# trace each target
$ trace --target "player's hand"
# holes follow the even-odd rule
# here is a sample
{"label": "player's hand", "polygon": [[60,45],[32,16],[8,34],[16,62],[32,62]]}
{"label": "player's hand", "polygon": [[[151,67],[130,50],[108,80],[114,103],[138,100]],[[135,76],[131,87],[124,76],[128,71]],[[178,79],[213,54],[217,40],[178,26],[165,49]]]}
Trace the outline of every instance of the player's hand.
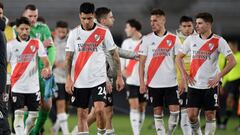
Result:
{"label": "player's hand", "polygon": [[121,91],[124,87],[124,81],[122,77],[123,76],[118,76],[116,80],[116,89],[117,91]]}
{"label": "player's hand", "polygon": [[196,82],[194,78],[191,77],[186,73],[182,76],[183,80],[184,80],[189,84],[192,86],[194,86]]}
{"label": "player's hand", "polygon": [[108,94],[112,93],[112,85],[110,81],[106,81],[106,87],[107,93],[110,93]]}
{"label": "player's hand", "polygon": [[41,74],[42,78],[44,78],[45,79],[50,77],[52,73],[50,68],[48,67],[46,67],[42,69]]}
{"label": "player's hand", "polygon": [[209,89],[210,88],[214,88],[219,85],[219,83],[221,79],[222,78],[218,75],[213,79],[209,79],[208,84]]}
{"label": "player's hand", "polygon": [[140,56],[138,55],[140,54],[136,54],[135,58],[134,59],[138,61],[139,61]]}
{"label": "player's hand", "polygon": [[68,94],[72,95],[74,90],[74,83],[71,79],[67,79],[65,86],[65,89]]}
{"label": "player's hand", "polygon": [[140,84],[140,89],[139,90],[141,94],[142,94],[146,93],[147,89],[145,84],[143,83]]}
{"label": "player's hand", "polygon": [[180,96],[185,90],[186,88],[186,84],[187,85],[185,80],[183,79],[182,79],[179,84],[178,87]]}
{"label": "player's hand", "polygon": [[50,47],[53,43],[52,39],[47,39],[43,41],[43,44],[45,48],[46,48]]}

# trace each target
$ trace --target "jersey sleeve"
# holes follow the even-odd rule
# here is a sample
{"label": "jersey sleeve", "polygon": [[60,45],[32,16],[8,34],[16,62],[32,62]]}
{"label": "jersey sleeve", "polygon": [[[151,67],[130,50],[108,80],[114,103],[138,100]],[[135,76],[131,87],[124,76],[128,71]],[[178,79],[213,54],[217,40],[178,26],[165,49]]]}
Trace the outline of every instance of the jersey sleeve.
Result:
{"label": "jersey sleeve", "polygon": [[110,32],[107,28],[106,33],[104,40],[104,44],[106,48],[106,50],[110,51],[111,50],[115,49],[117,47],[115,43],[114,42],[111,32]]}
{"label": "jersey sleeve", "polygon": [[38,39],[39,43],[38,56],[41,57],[47,57],[47,54],[45,49],[41,41],[39,40]]}
{"label": "jersey sleeve", "polygon": [[[126,67],[126,59],[124,58],[120,58],[121,65],[121,69],[125,69]],[[124,40],[121,46],[122,49],[126,50],[126,40]]]}
{"label": "jersey sleeve", "polygon": [[229,55],[230,54],[232,54],[232,51],[229,46],[225,39],[221,38],[220,37],[219,42],[218,51],[224,55],[225,57]]}
{"label": "jersey sleeve", "polygon": [[67,40],[66,48],[65,51],[68,52],[74,52],[74,33],[73,32],[75,31],[70,31],[69,36]]}
{"label": "jersey sleeve", "polygon": [[186,39],[183,43],[183,46],[182,44],[179,50],[179,52],[183,53],[184,54],[188,54],[190,52],[191,40],[191,36],[187,37]]}
{"label": "jersey sleeve", "polygon": [[51,33],[51,32],[48,26],[46,25],[45,24],[42,30],[43,32],[42,31],[43,35],[43,40],[42,41],[50,39],[51,40],[52,40]]}
{"label": "jersey sleeve", "polygon": [[148,52],[148,46],[149,42],[148,44],[147,39],[146,37],[143,37],[142,44],[140,45],[138,54],[141,55],[147,56]]}
{"label": "jersey sleeve", "polygon": [[180,39],[177,37],[176,36],[176,40],[174,48],[174,53],[176,56],[179,52],[182,46],[181,43]]}
{"label": "jersey sleeve", "polygon": [[6,45],[7,51],[7,62],[10,62],[11,56],[11,46],[12,48],[11,43],[7,43],[7,47]]}

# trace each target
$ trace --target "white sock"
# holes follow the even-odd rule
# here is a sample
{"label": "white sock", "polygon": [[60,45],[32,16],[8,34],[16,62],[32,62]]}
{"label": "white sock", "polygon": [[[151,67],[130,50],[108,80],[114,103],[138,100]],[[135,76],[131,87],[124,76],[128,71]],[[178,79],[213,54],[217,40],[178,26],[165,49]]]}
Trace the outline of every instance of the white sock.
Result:
{"label": "white sock", "polygon": [[157,133],[157,135],[165,135],[165,130],[163,118],[163,115],[154,115],[155,128]]}
{"label": "white sock", "polygon": [[71,133],[71,135],[77,135],[78,133],[78,125],[76,125],[73,129]]}
{"label": "white sock", "polygon": [[17,135],[22,135],[24,132],[24,111],[20,110],[15,110],[14,114],[15,113],[14,127],[15,131],[15,133]]}
{"label": "white sock", "polygon": [[88,130],[87,132],[77,132],[77,134],[71,134],[74,135],[89,135],[89,134]]}
{"label": "white sock", "polygon": [[170,114],[168,122],[168,135],[172,135],[174,132],[177,126],[179,119],[179,111],[175,112],[170,112]]}
{"label": "white sock", "polygon": [[106,131],[106,135],[115,135],[115,130],[113,129],[107,129]]}
{"label": "white sock", "polygon": [[97,135],[105,135],[106,131],[106,129],[103,129],[97,128]]}
{"label": "white sock", "polygon": [[59,124],[61,128],[63,135],[68,135],[69,134],[68,123],[67,121],[68,117],[66,113],[60,113],[58,114],[57,115],[57,121],[59,121]]}
{"label": "white sock", "polygon": [[58,135],[59,129],[60,129],[59,120],[57,119],[52,128],[53,132],[53,135]]}
{"label": "white sock", "polygon": [[29,114],[26,120],[26,124],[25,122],[26,125],[24,131],[25,134],[28,135],[31,131],[34,126],[35,121],[38,115],[38,112],[36,111],[29,111]]}
{"label": "white sock", "polygon": [[183,109],[185,110],[181,110],[181,122],[180,123],[183,134],[184,135],[192,135],[191,127],[189,121],[189,119],[187,113],[187,109]]}
{"label": "white sock", "polygon": [[138,110],[134,109],[130,109],[130,120],[133,132],[134,135],[139,135],[140,134],[139,131],[139,127],[140,123],[139,122],[140,118],[140,114]]}
{"label": "white sock", "polygon": [[208,120],[210,121],[206,121],[205,131],[205,135],[214,135],[216,128],[216,120]]}
{"label": "white sock", "polygon": [[139,133],[141,133],[141,130],[143,126],[145,118],[145,110],[144,112],[140,112],[140,116],[139,125]]}
{"label": "white sock", "polygon": [[190,123],[192,130],[193,135],[202,135],[202,130],[201,132],[199,120],[195,121],[197,122],[190,122]]}

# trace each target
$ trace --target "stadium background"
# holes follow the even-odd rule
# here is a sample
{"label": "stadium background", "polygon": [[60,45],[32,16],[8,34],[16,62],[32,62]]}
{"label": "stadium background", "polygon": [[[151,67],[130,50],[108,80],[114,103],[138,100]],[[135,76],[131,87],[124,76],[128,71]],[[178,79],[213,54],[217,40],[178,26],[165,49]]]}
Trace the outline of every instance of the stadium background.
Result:
{"label": "stadium background", "polygon": [[[10,21],[14,21],[18,17],[20,16],[24,8],[28,4],[35,4],[39,10],[39,15],[45,18],[46,22],[53,31],[55,24],[58,20],[63,20],[69,23],[70,28],[74,28],[75,26],[79,25],[79,20],[78,16],[79,10],[79,5],[83,2],[87,1],[95,3],[96,8],[103,6],[109,7],[113,12],[115,18],[115,22],[113,27],[111,30],[113,34],[116,44],[120,46],[124,38],[126,38],[124,31],[124,25],[125,21],[131,18],[136,18],[142,23],[143,27],[142,31],[144,35],[151,32],[150,24],[149,19],[149,13],[152,8],[159,8],[163,9],[166,13],[167,19],[167,24],[166,26],[169,31],[174,32],[178,28],[179,18],[184,15],[194,16],[196,13],[204,11],[210,12],[214,18],[214,32],[218,34],[223,36],[228,39],[235,39],[240,41],[240,9],[239,11],[240,4],[240,0],[94,0],[28,0],[3,0],[4,8],[5,15],[9,18]],[[114,92],[114,110],[116,114],[128,114],[128,103],[126,99],[125,91],[120,92]],[[147,112],[148,114],[152,114],[151,107],[148,107]],[[115,123],[119,123],[117,121],[121,119],[121,115],[120,117],[115,119]],[[128,120],[129,125],[128,127],[130,131],[130,124]],[[221,110],[224,111],[224,105]]]}

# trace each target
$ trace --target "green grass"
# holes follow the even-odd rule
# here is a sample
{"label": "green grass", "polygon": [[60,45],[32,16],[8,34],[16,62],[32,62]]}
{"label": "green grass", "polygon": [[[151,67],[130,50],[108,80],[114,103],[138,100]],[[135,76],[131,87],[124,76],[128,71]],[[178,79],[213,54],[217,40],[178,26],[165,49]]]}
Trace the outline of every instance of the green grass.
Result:
{"label": "green grass", "polygon": [[[132,132],[129,119],[127,115],[117,115],[113,117],[113,125],[115,129],[116,133],[116,135],[132,135]],[[235,119],[231,119],[228,124],[228,126],[226,130],[222,130],[218,129],[217,130],[215,135],[240,135],[240,133],[234,130],[237,124],[238,124],[238,120],[236,117]],[[146,117],[143,128],[141,132],[141,135],[156,135],[155,131],[152,127],[153,118],[150,116],[146,116]],[[69,118],[69,127],[70,131],[72,130],[77,122],[77,119],[75,115],[71,115]],[[50,121],[48,120],[45,126],[45,135],[51,135],[50,129],[52,125]],[[90,127],[90,134],[92,135],[96,135],[96,126],[95,124]],[[180,130],[179,126],[175,132],[175,135],[182,135],[181,128]],[[165,119],[165,127],[167,124],[167,119]],[[201,122],[202,124],[204,123],[203,118]],[[58,134],[61,135],[61,133]]]}

